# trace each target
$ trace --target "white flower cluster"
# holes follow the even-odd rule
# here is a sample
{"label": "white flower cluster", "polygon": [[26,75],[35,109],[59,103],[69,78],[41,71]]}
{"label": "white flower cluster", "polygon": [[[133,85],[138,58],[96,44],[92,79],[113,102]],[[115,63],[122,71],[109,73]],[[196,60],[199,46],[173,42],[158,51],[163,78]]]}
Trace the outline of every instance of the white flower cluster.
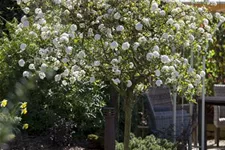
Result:
{"label": "white flower cluster", "polygon": [[[29,71],[24,71],[23,76],[29,78],[33,72],[37,73],[41,79],[47,78],[49,69],[54,71],[54,81],[62,83],[65,87],[78,81],[94,83],[98,78],[106,79],[122,90],[134,88],[142,89],[149,84],[146,80],[139,80],[145,83],[140,83],[138,78],[146,78],[153,75],[156,86],[177,84],[181,85],[182,90],[187,89],[194,90],[200,83],[201,78],[206,75],[202,72],[198,75],[197,70],[190,68],[187,59],[181,57],[176,53],[182,53],[183,49],[189,54],[189,51],[198,52],[204,48],[208,40],[212,41],[212,32],[214,28],[212,24],[212,15],[208,13],[204,8],[196,8],[177,2],[173,2],[169,0],[164,0],[165,4],[163,7],[156,1],[149,2],[140,2],[143,9],[137,11],[131,2],[126,1],[117,8],[105,1],[98,0],[92,5],[87,5],[88,9],[73,9],[80,8],[85,1],[67,0],[46,0],[46,3],[52,4],[47,10],[40,8],[30,8],[27,4],[28,0],[16,0],[26,12],[34,13],[34,15],[22,17],[21,22],[17,27],[16,33],[19,35],[29,36],[27,42],[21,42],[19,48],[21,55],[32,47],[32,42],[37,42],[35,49],[37,52],[37,57],[25,60],[21,59],[17,62],[21,68],[28,66]],[[225,20],[222,15],[216,13],[215,16],[220,21]],[[127,10],[127,6],[134,7],[133,11]],[[29,3],[35,3],[33,0]]]}

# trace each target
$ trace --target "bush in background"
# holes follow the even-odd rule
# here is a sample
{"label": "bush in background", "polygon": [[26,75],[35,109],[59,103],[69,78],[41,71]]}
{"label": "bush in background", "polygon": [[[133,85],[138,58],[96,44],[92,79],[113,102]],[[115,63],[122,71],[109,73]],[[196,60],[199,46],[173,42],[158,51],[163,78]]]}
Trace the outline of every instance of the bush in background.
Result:
{"label": "bush in background", "polygon": [[[32,90],[29,96],[31,104],[29,108],[31,113],[25,118],[31,125],[30,132],[35,133],[39,133],[46,130],[46,129],[58,126],[61,124],[61,128],[67,122],[73,123],[73,127],[74,135],[80,135],[84,136],[88,134],[93,133],[102,128],[103,124],[103,116],[101,110],[105,103],[105,95],[103,87],[97,87],[89,85],[83,86],[78,85],[74,85],[72,89],[69,89],[58,84],[53,82],[46,83],[46,80],[45,83],[39,82],[36,84],[37,89]],[[64,120],[62,124],[62,118]],[[57,122],[61,122],[59,125]]]}
{"label": "bush in background", "polygon": [[5,26],[7,21],[11,22],[14,18],[17,18],[19,20],[22,16],[24,14],[20,7],[17,5],[15,0],[1,0],[0,11],[0,37],[2,36],[4,32],[8,33],[6,26]]}
{"label": "bush in background", "polygon": [[213,84],[225,84],[225,57],[224,59],[225,53],[225,24],[223,23],[219,28],[219,30],[215,32],[215,36],[214,41],[211,45],[210,50],[207,56],[206,67],[206,71],[208,75],[207,78],[207,84],[206,89],[207,87],[207,92],[209,95],[213,95]]}
{"label": "bush in background", "polygon": [[[109,98],[105,91],[106,87],[100,84],[92,85],[88,84],[84,85],[79,84],[79,82],[69,87],[63,85],[52,80],[47,80],[43,81],[33,76],[28,78],[23,71],[26,68],[30,68],[26,63],[23,68],[18,65],[19,61],[21,58],[35,57],[37,47],[47,44],[37,40],[17,34],[17,35],[14,34],[15,30],[14,30],[17,25],[17,21],[15,19],[13,22],[6,25],[9,32],[9,36],[5,34],[0,40],[0,78],[1,82],[0,91],[0,98],[9,97],[11,102],[15,102],[19,100],[29,101],[29,116],[23,117],[24,121],[27,121],[30,125],[28,132],[30,134],[38,134],[43,133],[49,129],[52,131],[58,121],[59,122],[63,117],[65,120],[65,125],[67,121],[72,121],[74,125],[73,130],[77,135],[86,137],[87,134],[94,133],[101,129],[103,125],[103,116],[101,110],[105,104],[105,100]],[[20,47],[22,41],[30,43],[29,48],[27,48],[25,54],[20,54]],[[52,76],[57,72],[49,71]]]}

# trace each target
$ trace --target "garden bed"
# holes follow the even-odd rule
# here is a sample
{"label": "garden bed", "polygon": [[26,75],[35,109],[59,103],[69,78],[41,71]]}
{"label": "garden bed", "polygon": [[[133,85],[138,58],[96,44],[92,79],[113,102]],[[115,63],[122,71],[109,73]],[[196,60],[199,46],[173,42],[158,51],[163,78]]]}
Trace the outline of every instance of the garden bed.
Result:
{"label": "garden bed", "polygon": [[73,140],[75,141],[71,144],[69,144],[66,146],[62,143],[56,143],[51,140],[48,135],[44,136],[32,136],[22,135],[24,136],[19,136],[14,140],[12,142],[8,143],[8,146],[6,146],[2,149],[5,150],[101,150],[98,148],[90,148],[88,147],[92,146],[88,141],[84,139],[80,140]]}

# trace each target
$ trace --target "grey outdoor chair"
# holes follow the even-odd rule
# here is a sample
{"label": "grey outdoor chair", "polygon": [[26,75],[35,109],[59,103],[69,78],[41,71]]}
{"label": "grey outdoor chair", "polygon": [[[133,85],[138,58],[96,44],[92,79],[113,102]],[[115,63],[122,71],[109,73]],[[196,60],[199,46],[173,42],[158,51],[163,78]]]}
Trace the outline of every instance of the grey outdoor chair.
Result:
{"label": "grey outdoor chair", "polygon": [[[225,126],[225,106],[214,106],[214,117],[213,121],[215,126],[216,126],[215,137],[215,143],[216,143],[218,147],[219,145],[220,129],[221,127]],[[214,87],[214,95],[217,96],[225,96],[225,85],[217,84],[215,84]]]}
{"label": "grey outdoor chair", "polygon": [[[148,104],[147,104],[149,112],[149,114],[148,112],[150,128],[151,128],[156,131],[158,131],[162,133],[164,137],[162,138],[168,138],[172,139],[173,137],[173,108],[172,99],[170,93],[170,89],[167,87],[151,87],[145,93],[148,99]],[[182,136],[182,133],[185,137],[184,133],[190,132],[188,131],[188,126],[190,126],[190,114],[186,111],[189,109],[187,108],[186,107],[187,110],[180,110],[182,109],[177,110],[176,115],[176,137],[178,138]],[[179,106],[177,106],[177,108],[182,108]]]}

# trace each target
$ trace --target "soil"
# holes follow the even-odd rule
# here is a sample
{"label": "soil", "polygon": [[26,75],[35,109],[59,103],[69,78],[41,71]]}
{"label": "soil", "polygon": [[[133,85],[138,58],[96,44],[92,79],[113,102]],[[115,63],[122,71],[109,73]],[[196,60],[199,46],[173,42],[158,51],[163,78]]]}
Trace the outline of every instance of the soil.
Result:
{"label": "soil", "polygon": [[80,140],[75,140],[70,144],[69,144],[66,146],[61,143],[52,142],[48,136],[28,136],[24,135],[22,136],[17,136],[17,138],[7,144],[6,144],[1,147],[0,148],[2,150],[101,150],[101,148],[98,148],[98,146],[92,143],[91,143],[84,139]]}

